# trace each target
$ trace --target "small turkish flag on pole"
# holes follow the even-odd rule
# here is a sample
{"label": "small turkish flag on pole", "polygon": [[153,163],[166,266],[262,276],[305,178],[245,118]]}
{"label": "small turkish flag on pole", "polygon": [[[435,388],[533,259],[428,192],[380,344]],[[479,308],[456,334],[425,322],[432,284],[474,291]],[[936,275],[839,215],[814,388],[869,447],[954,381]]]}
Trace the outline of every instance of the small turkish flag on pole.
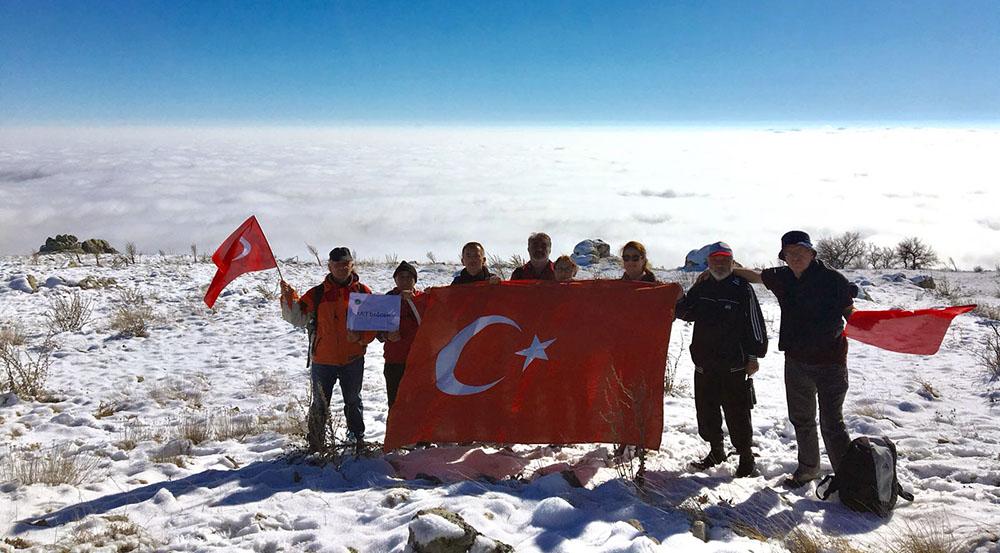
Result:
{"label": "small turkish flag on pole", "polygon": [[563,282],[531,281],[473,284],[429,289],[421,325],[409,354],[397,399],[390,411],[384,447],[388,450],[418,442],[582,443],[589,442],[631,444],[658,449],[663,429],[663,392],[667,350],[675,304],[681,288],[676,284],[657,285],[618,280]]}
{"label": "small turkish flag on pole", "polygon": [[245,273],[269,269],[277,267],[275,259],[268,243],[255,217],[251,216],[229,236],[215,252],[212,257],[213,261],[218,268],[217,272],[210,285],[204,299],[205,303],[211,308],[222,290],[237,277]]}
{"label": "small turkish flag on pole", "polygon": [[932,355],[937,352],[953,318],[974,309],[975,305],[949,307],[940,309],[871,311],[855,311],[851,316],[843,332],[847,337],[885,350],[909,354]]}

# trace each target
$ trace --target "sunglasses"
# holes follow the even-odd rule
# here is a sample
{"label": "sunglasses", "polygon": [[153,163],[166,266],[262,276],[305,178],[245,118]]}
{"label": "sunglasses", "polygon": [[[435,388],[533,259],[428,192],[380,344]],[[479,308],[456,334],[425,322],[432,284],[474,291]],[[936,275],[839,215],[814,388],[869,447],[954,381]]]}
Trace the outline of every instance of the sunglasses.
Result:
{"label": "sunglasses", "polygon": [[642,256],[638,254],[633,254],[635,255],[622,255],[622,260],[632,262],[636,261],[640,261],[642,258]]}

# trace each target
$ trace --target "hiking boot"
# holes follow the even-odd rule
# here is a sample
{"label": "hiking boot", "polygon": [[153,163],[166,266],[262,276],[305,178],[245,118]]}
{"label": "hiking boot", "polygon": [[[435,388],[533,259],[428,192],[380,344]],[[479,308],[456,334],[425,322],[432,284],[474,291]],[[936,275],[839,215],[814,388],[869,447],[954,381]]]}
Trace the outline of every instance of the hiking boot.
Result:
{"label": "hiking boot", "polygon": [[726,455],[723,449],[713,447],[706,457],[698,461],[693,461],[688,465],[692,470],[702,471],[717,465],[725,461]]}
{"label": "hiking boot", "polygon": [[785,487],[791,489],[799,488],[818,478],[819,474],[818,470],[814,471],[810,471],[796,470],[791,476],[786,478],[782,484]]}
{"label": "hiking boot", "polygon": [[753,454],[748,452],[739,455],[739,463],[735,475],[736,478],[741,478],[750,476],[754,473],[756,468],[755,461]]}

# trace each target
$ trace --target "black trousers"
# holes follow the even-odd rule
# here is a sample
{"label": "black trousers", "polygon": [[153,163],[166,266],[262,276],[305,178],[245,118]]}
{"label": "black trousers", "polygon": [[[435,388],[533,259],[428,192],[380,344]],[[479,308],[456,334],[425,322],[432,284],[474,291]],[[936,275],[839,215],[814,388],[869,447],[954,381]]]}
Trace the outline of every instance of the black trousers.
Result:
{"label": "black trousers", "polygon": [[405,368],[405,364],[401,363],[386,363],[384,369],[384,375],[386,383],[386,388],[388,400],[388,406],[391,408],[396,398],[398,390]]}
{"label": "black trousers", "polygon": [[721,447],[723,442],[722,422],[724,413],[732,444],[739,454],[751,452],[752,437],[751,406],[747,384],[746,371],[728,372],[710,371],[706,369],[704,373],[696,371],[694,380],[695,398],[699,435],[714,447]]}

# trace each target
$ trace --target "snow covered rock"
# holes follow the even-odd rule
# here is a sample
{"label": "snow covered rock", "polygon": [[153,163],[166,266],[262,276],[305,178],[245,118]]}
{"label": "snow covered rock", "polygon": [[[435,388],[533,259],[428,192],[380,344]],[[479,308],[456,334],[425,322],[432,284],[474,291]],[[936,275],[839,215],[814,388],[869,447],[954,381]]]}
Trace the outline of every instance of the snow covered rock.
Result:
{"label": "snow covered rock", "polygon": [[926,289],[936,289],[936,284],[934,280],[931,276],[927,275],[919,275],[910,278],[909,280],[918,287]]}
{"label": "snow covered rock", "polygon": [[458,514],[443,508],[420,510],[410,522],[407,551],[417,553],[505,553],[512,552],[513,548],[507,544],[485,537],[469,524]]}
{"label": "snow covered rock", "polygon": [[32,293],[36,290],[32,286],[28,278],[29,275],[21,275],[13,277],[9,282],[9,287],[15,290],[27,293]]}
{"label": "snow covered rock", "polygon": [[699,272],[707,270],[707,259],[710,245],[705,245],[699,249],[690,251],[685,257],[684,266],[679,269],[685,271]]}
{"label": "snow covered rock", "polygon": [[59,286],[67,286],[68,284],[66,280],[61,277],[57,276],[51,276],[47,278],[42,286],[49,288],[55,288]]}
{"label": "snow covered rock", "polygon": [[882,275],[881,279],[891,282],[903,282],[907,279],[904,273],[895,273],[891,274]]}
{"label": "snow covered rock", "polygon": [[610,246],[601,239],[587,239],[577,244],[574,248],[572,256],[573,260],[580,266],[590,265],[596,263],[601,259],[611,257]]}

